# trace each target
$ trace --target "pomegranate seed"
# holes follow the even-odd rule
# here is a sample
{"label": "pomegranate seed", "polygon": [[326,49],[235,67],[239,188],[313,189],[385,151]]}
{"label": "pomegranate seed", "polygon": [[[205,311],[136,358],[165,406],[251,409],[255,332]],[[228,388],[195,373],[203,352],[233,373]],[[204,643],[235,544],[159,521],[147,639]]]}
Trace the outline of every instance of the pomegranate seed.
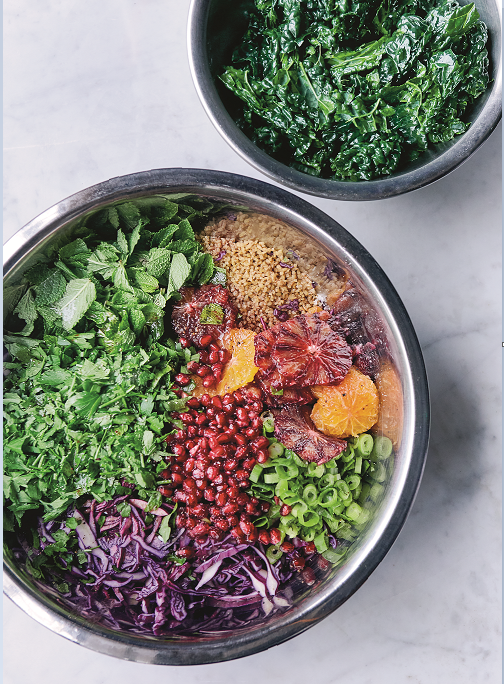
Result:
{"label": "pomegranate seed", "polygon": [[277,545],[281,543],[282,539],[282,534],[278,528],[275,528],[270,530],[269,534],[270,534],[271,543],[275,545]]}
{"label": "pomegranate seed", "polygon": [[197,370],[196,373],[199,377],[203,378],[208,375],[211,371],[209,367],[205,365],[200,365]]}
{"label": "pomegranate seed", "polygon": [[316,552],[316,548],[314,542],[312,541],[308,542],[307,542],[304,548],[306,554],[311,554]]}
{"label": "pomegranate seed", "polygon": [[222,507],[222,513],[225,515],[231,515],[237,512],[239,508],[237,504],[233,502],[229,502]]}
{"label": "pomegranate seed", "polygon": [[185,424],[188,425],[192,423],[194,423],[194,417],[189,413],[181,413],[179,416],[180,420]]}
{"label": "pomegranate seed", "polygon": [[269,446],[269,440],[265,437],[262,435],[255,439],[251,445],[252,448],[261,449],[267,449]]}
{"label": "pomegranate seed", "polygon": [[249,481],[247,477],[247,480],[243,480],[238,483],[238,485],[239,487],[244,489],[248,487],[249,485]]}
{"label": "pomegranate seed", "polygon": [[[222,428],[226,427],[227,421],[226,415],[224,413],[220,413],[216,416],[216,420],[218,427]],[[229,436],[225,433],[221,434],[223,435],[219,435],[220,440],[221,439],[225,436],[227,438],[223,441],[229,441]]]}
{"label": "pomegranate seed", "polygon": [[200,402],[203,407],[209,407],[211,404],[211,396],[205,393],[200,398]]}
{"label": "pomegranate seed", "polygon": [[158,490],[163,496],[167,497],[171,497],[173,493],[173,489],[167,486],[160,486],[159,485]]}
{"label": "pomegranate seed", "polygon": [[214,342],[213,342],[208,345],[208,350],[209,352],[213,351],[217,351],[217,353],[220,349],[218,345]]}
{"label": "pomegranate seed", "polygon": [[211,502],[215,501],[216,497],[216,492],[214,488],[212,487],[206,487],[203,493],[204,499],[210,502]]}
{"label": "pomegranate seed", "polygon": [[187,432],[188,436],[191,440],[197,436],[198,434],[198,427],[195,425],[189,425],[187,429]]}
{"label": "pomegranate seed", "polygon": [[245,535],[249,535],[252,531],[254,528],[254,524],[248,521],[240,521],[239,526]]}
{"label": "pomegranate seed", "polygon": [[195,464],[195,459],[191,457],[185,461],[184,469],[187,474],[189,474],[193,471]]}
{"label": "pomegranate seed", "polygon": [[234,406],[230,404],[223,404],[223,410],[226,414],[230,414],[234,413]]}
{"label": "pomegranate seed", "polygon": [[186,430],[178,430],[175,434],[175,439],[180,442],[185,442],[185,439],[186,441],[188,435]]}
{"label": "pomegranate seed", "polygon": [[243,508],[247,505],[249,501],[249,497],[246,493],[242,492],[243,493],[239,493],[235,500],[235,503],[239,506]]}
{"label": "pomegranate seed", "polygon": [[190,373],[197,373],[198,370],[200,366],[196,361],[189,361],[187,364],[187,368]]}
{"label": "pomegranate seed", "polygon": [[238,470],[237,469],[235,476],[239,481],[248,480],[249,476],[248,472],[242,469]]}
{"label": "pomegranate seed", "polygon": [[212,450],[209,455],[209,456],[212,460],[224,457],[226,452],[222,445],[217,444]]}
{"label": "pomegranate seed", "polygon": [[218,468],[214,465],[207,467],[206,474],[207,476],[210,481],[214,481],[217,477],[219,474],[219,468]]}
{"label": "pomegranate seed", "polygon": [[281,545],[280,547],[283,552],[288,553],[294,550],[294,548],[295,548],[293,543],[289,541],[284,541]]}
{"label": "pomegranate seed", "polygon": [[313,569],[309,567],[305,567],[302,571],[301,573],[301,577],[304,582],[308,585],[310,586],[314,584],[316,580],[316,577],[314,572]]}
{"label": "pomegranate seed", "polygon": [[256,459],[254,457],[250,457],[242,462],[242,465],[243,469],[249,472],[251,471],[256,463]]}
{"label": "pomegranate seed", "polygon": [[260,504],[259,504],[261,512],[268,512],[270,508],[270,506],[269,502],[260,502]]}
{"label": "pomegranate seed", "polygon": [[214,478],[213,482],[217,485],[225,484],[227,481],[227,479],[225,475],[221,472]]}
{"label": "pomegranate seed", "polygon": [[230,532],[231,535],[238,541],[244,541],[245,539],[245,535],[242,530],[238,527],[233,527]]}
{"label": "pomegranate seed", "polygon": [[201,479],[203,478],[205,474],[203,470],[195,466],[192,472],[192,474],[193,478],[197,479]]}
{"label": "pomegranate seed", "polygon": [[186,449],[183,445],[179,444],[175,444],[173,448],[173,453],[177,455],[178,456],[183,456],[187,453]]}
{"label": "pomegranate seed", "polygon": [[257,515],[258,513],[258,509],[257,505],[250,502],[246,504],[245,508],[246,512],[250,515]]}
{"label": "pomegranate seed", "polygon": [[292,507],[286,504],[281,505],[280,514],[282,516],[286,516],[290,514],[292,509]]}
{"label": "pomegranate seed", "polygon": [[200,426],[204,425],[207,421],[206,415],[204,413],[200,413],[195,419],[195,423],[199,426]]}
{"label": "pomegranate seed", "polygon": [[[216,441],[218,445],[225,444],[231,441],[232,437],[231,434],[230,436],[226,430],[216,437]],[[219,418],[218,416],[217,421]]]}
{"label": "pomegranate seed", "polygon": [[176,490],[173,496],[173,500],[175,501],[179,501],[185,503],[187,502],[187,494],[180,490]]}
{"label": "pomegranate seed", "polygon": [[258,418],[254,418],[250,423],[250,426],[257,430],[259,430],[262,426],[262,420],[260,417],[256,417]]}
{"label": "pomegranate seed", "polygon": [[214,364],[219,361],[219,351],[211,350],[208,354],[208,361],[210,364]]}
{"label": "pomegranate seed", "polygon": [[237,487],[235,486],[231,486],[227,488],[227,495],[230,500],[234,500],[239,495],[239,491]]}
{"label": "pomegranate seed", "polygon": [[231,354],[227,349],[223,349],[219,351],[219,362],[223,364],[227,363],[230,359],[231,358]]}
{"label": "pomegranate seed", "polygon": [[249,427],[244,430],[244,435],[250,439],[254,439],[258,436],[258,432],[257,428]]}
{"label": "pomegranate seed", "polygon": [[222,399],[224,405],[225,404],[234,405],[236,402],[235,398],[233,394],[228,393],[224,395]]}
{"label": "pomegranate seed", "polygon": [[179,342],[182,348],[188,348],[190,345],[190,341],[186,338],[179,338]]}
{"label": "pomegranate seed", "polygon": [[239,459],[243,459],[249,453],[248,448],[248,446],[242,445],[244,446],[239,446],[235,451],[235,457]]}
{"label": "pomegranate seed", "polygon": [[214,522],[216,528],[217,527],[220,530],[224,532],[228,531],[230,526],[228,521],[226,519],[222,518]]}
{"label": "pomegranate seed", "polygon": [[164,469],[160,474],[162,479],[168,479],[170,475],[170,471],[168,469]]}
{"label": "pomegranate seed", "polygon": [[242,446],[244,446],[247,442],[247,440],[245,436],[241,434],[235,434],[234,437],[235,442],[239,445]]}
{"label": "pomegranate seed", "polygon": [[251,421],[252,421],[259,417],[259,415],[256,411],[250,410],[249,410],[247,414],[250,422]]}
{"label": "pomegranate seed", "polygon": [[237,468],[238,464],[238,460],[235,458],[229,458],[231,459],[227,459],[224,463],[224,470],[227,472],[231,472],[235,470]]}
{"label": "pomegranate seed", "polygon": [[208,359],[208,355],[206,351],[204,350],[200,350],[199,353],[200,360],[200,364],[205,363],[206,363]]}
{"label": "pomegranate seed", "polygon": [[225,505],[228,497],[227,493],[223,491],[220,492],[215,495],[215,503],[219,506],[221,507]]}
{"label": "pomegranate seed", "polygon": [[246,409],[242,407],[238,407],[235,412],[236,415],[239,420],[243,421],[247,420],[248,422],[248,415]]}
{"label": "pomegranate seed", "polygon": [[258,535],[258,538],[260,542],[268,546],[271,542],[270,536],[268,531],[266,530],[261,530]]}
{"label": "pomegranate seed", "polygon": [[175,522],[178,528],[179,527],[184,527],[186,523],[187,519],[187,518],[184,514],[180,513],[176,516]]}
{"label": "pomegranate seed", "polygon": [[205,388],[209,388],[216,383],[216,378],[212,375],[208,375],[203,378],[202,384]]}
{"label": "pomegranate seed", "polygon": [[185,548],[178,549],[175,553],[179,556],[183,558],[190,559],[194,555],[194,551],[193,549],[189,547],[185,547]]}
{"label": "pomegranate seed", "polygon": [[215,437],[216,437],[218,433],[217,432],[215,429],[209,427],[203,429],[203,434],[206,438]]}
{"label": "pomegranate seed", "polygon": [[222,410],[223,406],[221,398],[218,396],[213,396],[211,399],[211,403],[213,407],[217,409]]}
{"label": "pomegranate seed", "polygon": [[200,340],[199,344],[202,348],[206,348],[207,347],[211,344],[213,339],[212,335],[204,335]]}
{"label": "pomegranate seed", "polygon": [[227,431],[230,436],[234,436],[236,435],[238,431],[238,427],[234,421],[229,421],[227,429]]}
{"label": "pomegranate seed", "polygon": [[222,364],[218,363],[213,363],[211,366],[212,373],[216,376],[222,374],[223,368]]}
{"label": "pomegranate seed", "polygon": [[183,482],[183,490],[189,493],[194,493],[196,489],[196,485],[195,480],[191,477],[187,477]]}
{"label": "pomegranate seed", "polygon": [[200,522],[193,528],[192,532],[194,536],[204,535],[208,535],[209,530],[210,532],[210,527],[208,523],[204,522]]}
{"label": "pomegranate seed", "polygon": [[176,465],[172,465],[171,469],[172,471],[172,473],[182,473],[182,469],[180,465],[174,464]]}
{"label": "pomegranate seed", "polygon": [[205,504],[201,503],[197,503],[193,508],[188,509],[188,513],[192,516],[199,517],[203,517],[207,512],[207,508],[208,508]]}
{"label": "pomegranate seed", "polygon": [[200,402],[198,398],[196,397],[191,397],[187,402],[187,404],[190,408],[195,409],[199,409],[200,407]]}
{"label": "pomegranate seed", "polygon": [[[207,487],[208,483],[209,482],[205,479],[199,479],[194,482],[196,482],[196,486],[198,490],[203,490]],[[198,493],[201,494],[201,491]]]}
{"label": "pomegranate seed", "polygon": [[182,373],[179,373],[175,375],[175,382],[182,387],[184,387],[189,384],[191,380],[190,376]]}
{"label": "pomegranate seed", "polygon": [[295,558],[291,559],[291,566],[296,570],[301,570],[304,568],[305,564],[305,558],[301,557],[299,558]]}
{"label": "pomegranate seed", "polygon": [[265,450],[258,450],[256,453],[256,458],[257,462],[261,464],[265,463],[268,459],[269,457],[269,453]]}
{"label": "pomegranate seed", "polygon": [[181,473],[172,472],[171,477],[172,483],[177,486],[182,484],[184,480],[184,478]]}

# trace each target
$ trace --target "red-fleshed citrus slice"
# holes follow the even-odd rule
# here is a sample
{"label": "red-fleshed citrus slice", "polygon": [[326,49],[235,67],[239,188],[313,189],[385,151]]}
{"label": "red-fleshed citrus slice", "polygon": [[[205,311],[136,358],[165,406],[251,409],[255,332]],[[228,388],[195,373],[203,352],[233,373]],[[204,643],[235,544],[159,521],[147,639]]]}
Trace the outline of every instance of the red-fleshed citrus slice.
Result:
{"label": "red-fleshed citrus slice", "polygon": [[255,352],[254,341],[255,333],[249,330],[233,328],[226,333],[222,340],[223,346],[231,352],[231,358],[226,365],[222,377],[217,386],[216,393],[221,396],[227,393],[232,393],[253,381],[254,377],[258,370],[254,363],[254,356]]}
{"label": "red-fleshed citrus slice", "polygon": [[272,386],[272,381],[276,374],[276,371],[267,377],[260,370],[255,377],[255,381],[262,391],[265,403],[270,407],[280,407],[287,404],[296,404],[303,405],[309,403],[313,403],[313,396],[310,388],[294,387],[284,388],[280,390],[275,390]]}
{"label": "red-fleshed citrus slice", "polygon": [[371,379],[352,366],[344,380],[337,385],[312,387],[312,392],[318,399],[311,413],[311,417],[315,426],[326,435],[342,438],[358,435],[370,429],[376,422],[378,418],[379,397],[377,388]]}
{"label": "red-fleshed citrus slice", "polygon": [[279,410],[273,409],[275,432],[275,436],[283,445],[292,450],[301,458],[306,461],[321,464],[325,463],[333,458],[337,458],[344,450],[348,444],[343,440],[324,435],[316,429],[309,416],[310,406],[289,405]]}
{"label": "red-fleshed citrus slice", "polygon": [[220,285],[205,285],[199,288],[185,287],[179,291],[183,298],[173,307],[172,316],[172,325],[179,337],[187,339],[191,343],[199,343],[202,337],[209,334],[215,339],[220,339],[228,330],[236,325],[236,309],[230,298],[228,290]]}
{"label": "red-fleshed citrus slice", "polygon": [[266,331],[257,335],[255,341],[255,363],[271,381],[271,385],[276,389],[288,387],[307,387],[340,382],[345,377],[352,363],[352,352],[345,339],[331,329],[326,321],[329,316],[325,311],[318,313],[298,316],[284,322],[279,323]]}
{"label": "red-fleshed citrus slice", "polygon": [[403,397],[401,381],[395,368],[389,361],[385,361],[376,376],[376,384],[380,399],[380,407],[378,419],[373,429],[374,433],[383,435],[391,439],[395,447],[399,445],[403,422]]}

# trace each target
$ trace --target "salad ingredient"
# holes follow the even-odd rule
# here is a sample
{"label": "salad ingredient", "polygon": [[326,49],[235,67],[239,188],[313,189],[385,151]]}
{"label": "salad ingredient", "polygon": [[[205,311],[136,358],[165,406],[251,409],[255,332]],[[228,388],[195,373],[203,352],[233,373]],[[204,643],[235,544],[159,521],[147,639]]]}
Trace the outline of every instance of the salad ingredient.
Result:
{"label": "salad ingredient", "polygon": [[230,329],[223,338],[223,346],[231,353],[231,357],[225,366],[222,377],[216,389],[216,393],[221,396],[226,394],[231,393],[253,381],[258,369],[254,362],[255,348],[254,343],[255,333],[242,328]]}
{"label": "salad ingredient", "polygon": [[[211,341],[218,339],[236,324],[236,309],[230,300],[229,291],[221,285],[209,284],[196,289],[191,287],[185,287],[180,290],[181,300],[173,308],[171,320],[174,328],[179,337],[186,339],[191,344],[195,344],[203,347],[208,346],[207,339],[210,335]],[[203,345],[201,340],[207,340],[207,344]]]}
{"label": "salad ingredient", "polygon": [[398,446],[402,429],[403,419],[403,398],[401,381],[396,370],[390,361],[384,360],[376,377],[376,385],[379,394],[380,410],[375,429],[378,434],[382,434],[390,439],[396,448]]}
{"label": "salad ingredient", "polygon": [[394,173],[438,143],[446,142],[466,131],[469,125],[463,114],[488,86],[487,31],[473,3],[461,7],[455,0],[374,3],[354,0],[348,3],[271,1],[256,0],[250,10],[248,30],[233,55],[232,64],[224,70],[220,80],[242,101],[234,113],[238,125],[261,148],[286,165],[312,175],[343,180],[369,180]]}
{"label": "salad ingredient", "polygon": [[315,426],[324,434],[342,438],[358,435],[368,430],[377,422],[378,416],[379,401],[378,390],[371,379],[352,366],[343,381],[336,385],[312,387],[312,392],[318,400],[312,410],[311,417]]}
{"label": "salad ingredient", "polygon": [[[204,249],[215,257],[221,256],[217,264],[226,270],[227,283],[232,299],[241,315],[240,326],[258,332],[277,323],[279,319],[277,314],[284,311],[282,307],[289,304],[292,308],[284,313],[289,317],[304,313],[316,303],[317,292],[311,280],[298,264],[293,251],[287,252],[277,246],[271,247],[256,239],[250,238],[239,240],[237,236],[242,225],[244,230],[274,230],[276,226],[273,220],[255,215],[244,218],[242,213],[235,221],[225,220],[205,229],[201,238]],[[293,306],[291,302],[297,302],[297,306]]]}
{"label": "salad ingredient", "polygon": [[307,462],[314,462],[318,464],[323,464],[339,456],[348,445],[344,440],[322,434],[314,425],[309,415],[311,406],[286,405],[280,409],[273,409],[275,436],[284,446],[293,451],[302,459]]}
{"label": "salad ingredient", "polygon": [[339,382],[345,377],[352,363],[352,353],[344,338],[332,330],[326,321],[330,317],[326,311],[297,317],[278,324],[256,336],[255,341],[255,363],[267,378],[271,378],[271,385],[276,389],[287,387],[304,387]]}

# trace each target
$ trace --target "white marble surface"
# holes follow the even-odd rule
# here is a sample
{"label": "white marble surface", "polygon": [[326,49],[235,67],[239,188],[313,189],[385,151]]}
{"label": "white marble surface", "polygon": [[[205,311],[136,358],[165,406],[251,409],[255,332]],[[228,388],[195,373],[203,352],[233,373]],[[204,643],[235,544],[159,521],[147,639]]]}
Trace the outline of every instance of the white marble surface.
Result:
{"label": "white marble surface", "polygon": [[[410,517],[390,553],[361,589],[333,615],[296,639],[256,656],[223,664],[185,668],[153,666],[119,661],[87,650],[49,632],[4,599],[4,684],[119,684],[156,680],[183,684],[315,683],[320,684],[476,684],[501,682],[500,664],[501,564],[500,394],[501,302],[501,135],[500,126],[485,145],[458,170],[434,185],[399,198],[370,203],[346,203],[310,199],[353,233],[379,262],[396,287],[411,316],[424,351],[432,392],[432,439],[424,478]],[[4,240],[44,209],[72,193],[113,176],[154,168],[174,166],[212,168],[261,177],[232,151],[208,122],[191,83],[185,47],[187,3],[179,0],[39,0],[6,0],[4,4]]]}

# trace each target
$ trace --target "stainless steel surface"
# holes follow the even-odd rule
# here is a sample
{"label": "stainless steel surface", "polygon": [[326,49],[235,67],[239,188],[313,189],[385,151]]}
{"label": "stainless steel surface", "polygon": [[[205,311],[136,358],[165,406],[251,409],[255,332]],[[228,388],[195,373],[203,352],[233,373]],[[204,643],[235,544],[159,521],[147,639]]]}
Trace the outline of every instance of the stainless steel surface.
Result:
{"label": "stainless steel surface", "polygon": [[245,9],[252,1],[231,2],[227,0],[191,0],[188,29],[188,46],[190,67],[196,89],[209,118],[228,144],[251,165],[279,183],[298,191],[329,199],[348,200],[373,200],[396,196],[422,187],[439,179],[459,166],[487,139],[501,118],[502,100],[501,29],[501,3],[497,0],[476,0],[475,4],[489,31],[489,43],[491,79],[488,89],[466,113],[471,125],[466,133],[447,143],[436,146],[435,150],[429,150],[418,160],[402,170],[386,178],[360,182],[328,180],[304,174],[277,161],[261,150],[240,130],[228,112],[220,93],[226,94],[225,86],[216,87],[218,76],[230,62],[232,51],[239,43],[246,28]]}
{"label": "stainless steel surface", "polygon": [[4,560],[4,590],[15,603],[46,627],[77,643],[103,653],[138,662],[177,665],[210,663],[237,658],[257,652],[289,639],[322,619],[348,599],[369,576],[387,553],[403,526],[418,489],[426,457],[429,428],[429,405],[427,383],[423,361],[416,335],[402,303],[387,277],[366,250],[333,219],[298,197],[263,182],[228,173],[193,169],[161,169],[111,179],[67,198],[35,218],[8,241],[4,247],[4,285],[12,284],[21,276],[27,265],[56,238],[68,231],[89,212],[116,201],[187,192],[246,207],[281,219],[292,226],[324,254],[343,264],[352,278],[359,282],[389,329],[389,341],[402,384],[404,417],[401,444],[397,451],[393,475],[387,484],[383,500],[373,520],[355,543],[347,560],[314,590],[295,600],[293,607],[284,613],[274,616],[263,624],[236,632],[198,638],[160,638],[115,632],[71,614],[49,594],[41,592],[24,572],[7,555]]}

